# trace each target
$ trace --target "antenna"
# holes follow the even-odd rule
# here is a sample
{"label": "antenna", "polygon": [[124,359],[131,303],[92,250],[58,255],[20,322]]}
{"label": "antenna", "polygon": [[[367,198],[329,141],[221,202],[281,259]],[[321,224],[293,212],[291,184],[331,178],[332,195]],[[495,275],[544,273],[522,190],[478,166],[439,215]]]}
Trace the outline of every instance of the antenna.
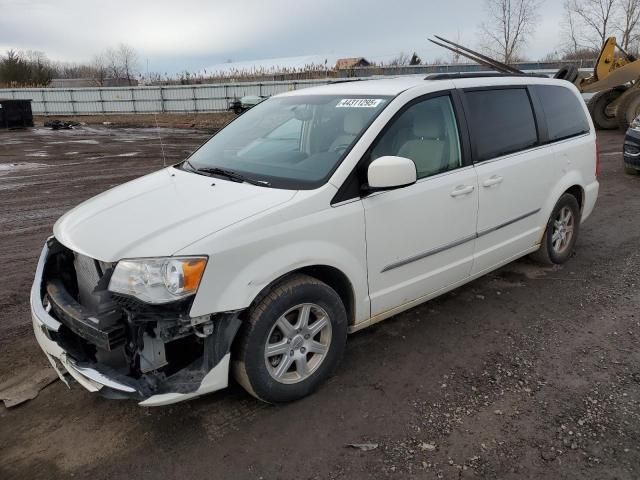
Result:
{"label": "antenna", "polygon": [[164,147],[160,131],[156,113],[154,113],[154,117],[156,125],[156,130],[160,144],[162,153],[163,163],[163,167],[166,167],[166,159]]}

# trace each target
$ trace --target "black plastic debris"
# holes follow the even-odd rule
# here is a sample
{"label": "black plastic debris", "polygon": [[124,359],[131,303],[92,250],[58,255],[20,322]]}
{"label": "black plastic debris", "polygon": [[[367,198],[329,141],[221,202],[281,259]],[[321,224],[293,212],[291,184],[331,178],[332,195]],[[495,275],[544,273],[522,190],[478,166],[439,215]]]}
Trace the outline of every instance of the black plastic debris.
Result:
{"label": "black plastic debris", "polygon": [[74,121],[63,121],[56,119],[55,120],[51,120],[44,123],[44,127],[50,128],[54,130],[67,129],[71,129],[74,127],[79,125],[79,123]]}

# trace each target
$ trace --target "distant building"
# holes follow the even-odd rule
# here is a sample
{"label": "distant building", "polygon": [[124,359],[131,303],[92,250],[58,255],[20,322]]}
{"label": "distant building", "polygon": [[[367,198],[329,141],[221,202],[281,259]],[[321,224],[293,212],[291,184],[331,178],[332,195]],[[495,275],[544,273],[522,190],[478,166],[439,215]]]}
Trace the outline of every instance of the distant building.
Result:
{"label": "distant building", "polygon": [[[48,86],[50,88],[72,88],[95,87],[101,86],[99,81],[97,79],[87,78],[64,78],[60,79],[52,79]],[[136,86],[138,85],[138,81],[134,79],[131,80],[131,86],[126,78],[108,78],[103,81],[102,87],[121,87]]]}
{"label": "distant building", "polygon": [[366,67],[371,66],[371,63],[362,57],[355,57],[353,58],[346,58],[338,59],[335,66],[335,70],[345,70],[362,67]]}

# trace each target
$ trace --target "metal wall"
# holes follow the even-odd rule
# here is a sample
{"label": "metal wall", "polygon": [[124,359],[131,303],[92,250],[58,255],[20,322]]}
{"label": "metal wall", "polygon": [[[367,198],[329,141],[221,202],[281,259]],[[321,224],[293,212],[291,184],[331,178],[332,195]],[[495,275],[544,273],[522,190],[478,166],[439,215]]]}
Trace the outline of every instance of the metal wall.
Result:
{"label": "metal wall", "polygon": [[133,113],[150,113],[171,112],[178,113],[215,112],[227,110],[230,100],[248,95],[268,96],[292,90],[330,83],[332,79],[319,79],[281,82],[246,83],[209,85],[131,87],[75,88],[70,89],[48,88],[0,89],[0,98],[11,99],[32,99],[32,113],[40,115],[79,115]]}

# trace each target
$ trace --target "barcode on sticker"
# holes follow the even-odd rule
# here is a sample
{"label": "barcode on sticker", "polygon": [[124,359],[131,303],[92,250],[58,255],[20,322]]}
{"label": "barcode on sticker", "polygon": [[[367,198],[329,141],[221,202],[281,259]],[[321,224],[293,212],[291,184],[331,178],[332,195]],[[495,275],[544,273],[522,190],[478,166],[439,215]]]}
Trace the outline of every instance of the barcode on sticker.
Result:
{"label": "barcode on sticker", "polygon": [[336,108],[376,108],[382,101],[382,99],[371,99],[362,98],[358,99],[342,99],[337,103]]}

